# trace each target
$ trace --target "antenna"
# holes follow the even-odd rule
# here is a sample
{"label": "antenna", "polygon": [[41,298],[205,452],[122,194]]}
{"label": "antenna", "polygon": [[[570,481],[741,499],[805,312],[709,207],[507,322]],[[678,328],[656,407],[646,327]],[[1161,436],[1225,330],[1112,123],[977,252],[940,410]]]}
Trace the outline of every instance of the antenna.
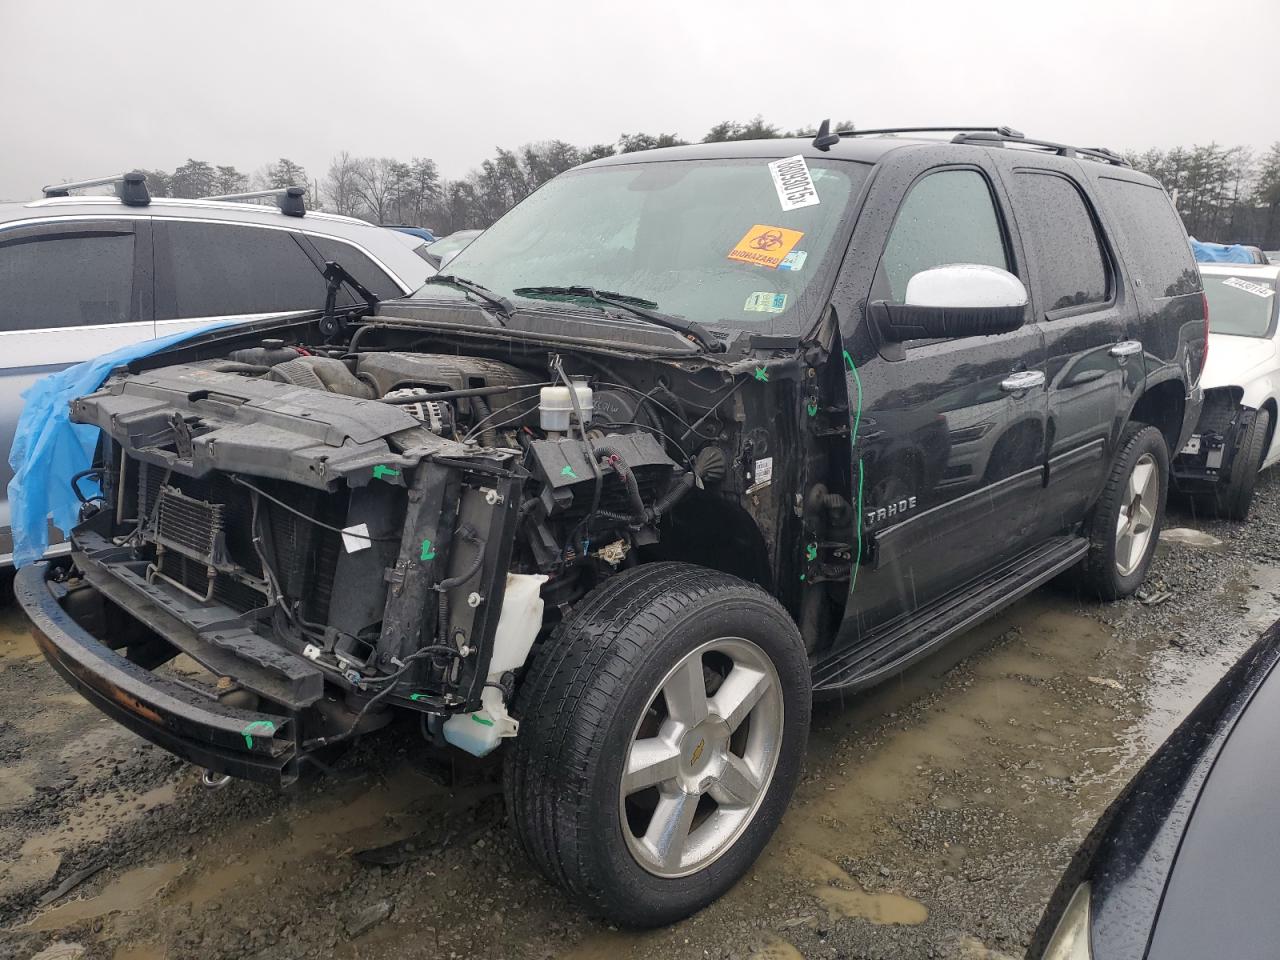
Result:
{"label": "antenna", "polygon": [[829,151],[830,147],[838,143],[840,139],[840,134],[830,132],[830,119],[824,119],[821,123],[815,136],[812,142],[812,146],[823,151]]}
{"label": "antenna", "polygon": [[41,189],[45,198],[69,197],[70,191],[111,184],[115,186],[117,194],[123,204],[131,206],[148,206],[151,200],[146,185],[146,175],[140,171],[133,171],[122,174],[80,181],[47,185]]}

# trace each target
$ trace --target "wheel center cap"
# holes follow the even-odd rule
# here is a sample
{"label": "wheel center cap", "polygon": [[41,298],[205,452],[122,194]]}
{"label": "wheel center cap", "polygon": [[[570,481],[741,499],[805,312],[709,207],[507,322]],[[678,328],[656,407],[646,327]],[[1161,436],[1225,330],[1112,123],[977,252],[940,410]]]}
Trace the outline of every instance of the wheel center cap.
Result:
{"label": "wheel center cap", "polygon": [[717,718],[710,719],[689,730],[684,737],[681,745],[682,765],[682,772],[686,780],[692,782],[701,780],[707,774],[716,774],[718,762],[722,757],[728,744],[729,734],[727,726]]}

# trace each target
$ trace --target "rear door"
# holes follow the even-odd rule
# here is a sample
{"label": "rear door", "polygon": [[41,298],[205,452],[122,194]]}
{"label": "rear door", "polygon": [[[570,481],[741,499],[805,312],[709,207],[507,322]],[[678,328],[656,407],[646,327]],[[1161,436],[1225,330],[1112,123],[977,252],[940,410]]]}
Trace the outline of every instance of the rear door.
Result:
{"label": "rear door", "polygon": [[166,218],[155,220],[156,302],[156,328],[161,336],[227,319],[252,320],[323,308],[327,286],[311,252],[304,249],[293,231],[218,221],[201,221]]}
{"label": "rear door", "polygon": [[0,374],[0,512],[0,559],[12,552],[7,487],[12,475],[8,457],[22,406],[21,393],[39,377],[125,345],[154,337],[149,219],[118,220],[61,221],[0,230]]}
{"label": "rear door", "polygon": [[1103,231],[1099,215],[1081,180],[1074,175],[1075,160],[1051,167],[1030,161],[1025,153],[998,157],[1027,253],[1033,309],[1045,335],[1049,412],[1047,443],[1047,485],[1040,534],[1047,536],[1062,532],[1081,520],[1099,493],[1119,435],[1144,381],[1143,348],[1137,324],[1138,313],[1132,293],[1125,288],[1114,252]]}

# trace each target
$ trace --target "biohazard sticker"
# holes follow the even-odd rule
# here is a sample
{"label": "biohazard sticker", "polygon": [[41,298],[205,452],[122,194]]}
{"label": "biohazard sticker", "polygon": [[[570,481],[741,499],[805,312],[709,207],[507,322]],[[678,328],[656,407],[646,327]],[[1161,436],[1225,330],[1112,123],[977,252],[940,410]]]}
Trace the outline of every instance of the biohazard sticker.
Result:
{"label": "biohazard sticker", "polygon": [[1266,298],[1274,296],[1276,290],[1272,287],[1236,277],[1232,277],[1222,282],[1224,286],[1230,286],[1259,297]]}
{"label": "biohazard sticker", "polygon": [[792,157],[772,162],[768,165],[783,211],[789,211],[808,206],[819,204],[820,200],[804,157],[800,154]]}
{"label": "biohazard sticker", "polygon": [[727,259],[745,263],[758,265],[776,270],[782,262],[803,236],[803,232],[775,226],[758,224],[753,226],[729,253]]}
{"label": "biohazard sticker", "polygon": [[780,313],[785,309],[787,298],[785,293],[757,292],[749,295],[744,305],[744,311],[774,313]]}

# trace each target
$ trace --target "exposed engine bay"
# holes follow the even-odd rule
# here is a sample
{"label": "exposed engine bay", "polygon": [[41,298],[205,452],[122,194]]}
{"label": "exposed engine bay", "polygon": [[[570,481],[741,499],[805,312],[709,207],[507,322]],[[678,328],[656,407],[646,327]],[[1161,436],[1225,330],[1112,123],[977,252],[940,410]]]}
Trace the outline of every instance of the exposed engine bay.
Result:
{"label": "exposed engine bay", "polygon": [[[643,381],[594,357],[546,350],[464,355],[442,337],[390,337],[378,346],[269,340],[111,379],[97,392],[73,402],[72,419],[102,427],[101,500],[89,505],[73,539],[77,572],[95,592],[133,616],[122,642],[131,659],[150,668],[183,651],[207,668],[217,681],[206,694],[243,714],[279,755],[258,759],[275,773],[237,766],[236,775],[287,782],[311,751],[385,724],[392,705],[420,712],[427,735],[483,756],[519,726],[508,712],[519,670],[534,646],[592,586],[648,554],[682,559],[712,549],[742,555],[719,563],[764,566],[779,515],[802,521],[805,508],[771,458],[799,440],[769,437],[742,372],[674,363]],[[802,403],[794,358],[769,387]],[[765,583],[773,571],[743,568],[743,575]],[[838,570],[829,579],[836,597],[842,588]]]}

